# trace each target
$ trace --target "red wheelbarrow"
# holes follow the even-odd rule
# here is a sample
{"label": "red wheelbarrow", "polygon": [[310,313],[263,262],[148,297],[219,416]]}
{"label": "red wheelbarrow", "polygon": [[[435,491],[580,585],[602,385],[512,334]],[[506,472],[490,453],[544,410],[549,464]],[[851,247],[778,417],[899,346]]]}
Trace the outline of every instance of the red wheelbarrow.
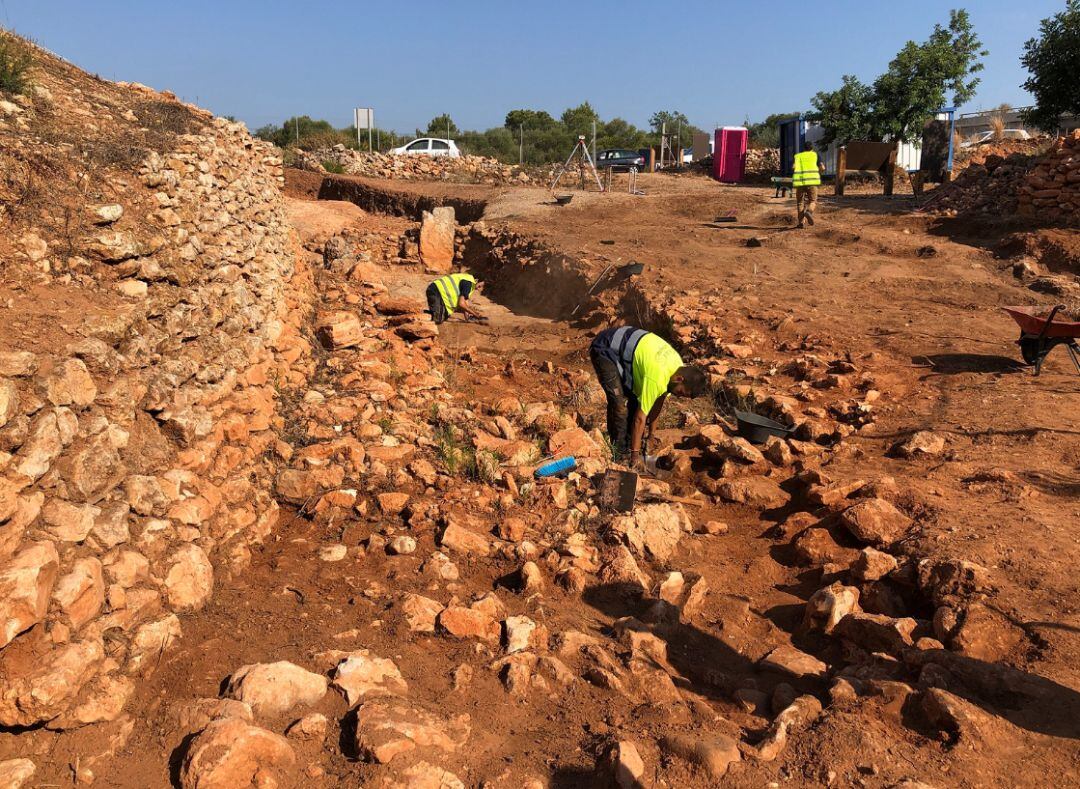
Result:
{"label": "red wheelbarrow", "polygon": [[1044,359],[1056,345],[1064,345],[1079,375],[1080,373],[1080,346],[1076,343],[1080,335],[1080,322],[1054,320],[1057,313],[1065,308],[1063,304],[1052,309],[1048,315],[1040,315],[1038,307],[1015,306],[1002,308],[1019,325],[1021,332],[1018,342],[1024,362],[1035,366],[1035,375],[1039,376]]}

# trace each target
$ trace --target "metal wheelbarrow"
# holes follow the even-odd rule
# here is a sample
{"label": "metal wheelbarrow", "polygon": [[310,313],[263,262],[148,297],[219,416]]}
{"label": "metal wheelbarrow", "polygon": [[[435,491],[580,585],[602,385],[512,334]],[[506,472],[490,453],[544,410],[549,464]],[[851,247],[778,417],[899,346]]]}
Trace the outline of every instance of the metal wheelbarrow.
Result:
{"label": "metal wheelbarrow", "polygon": [[1036,377],[1040,374],[1043,362],[1051,350],[1058,345],[1064,345],[1079,375],[1080,373],[1080,345],[1076,342],[1080,335],[1080,322],[1055,320],[1057,313],[1064,309],[1065,305],[1058,305],[1052,309],[1048,315],[1039,315],[1039,307],[1015,306],[1002,308],[1020,327],[1021,333],[1017,342],[1025,363],[1034,365]]}

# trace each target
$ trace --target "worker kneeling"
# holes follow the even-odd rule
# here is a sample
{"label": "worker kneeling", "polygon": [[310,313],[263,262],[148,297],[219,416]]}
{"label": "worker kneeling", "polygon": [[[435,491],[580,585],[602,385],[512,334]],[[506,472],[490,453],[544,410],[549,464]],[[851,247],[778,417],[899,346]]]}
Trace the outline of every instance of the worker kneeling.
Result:
{"label": "worker kneeling", "polygon": [[430,314],[435,324],[441,324],[457,311],[463,313],[467,319],[486,323],[487,319],[468,303],[473,294],[482,293],[483,283],[477,281],[473,275],[466,273],[454,273],[439,278],[430,284],[425,292]]}
{"label": "worker kneeling", "polygon": [[643,440],[651,437],[654,425],[668,394],[689,398],[700,396],[706,389],[706,377],[699,367],[685,365],[679,355],[670,345],[657,335],[634,327],[627,326],[605,330],[597,335],[590,347],[590,357],[601,385],[607,397],[607,413],[608,431],[615,459],[620,461],[629,450],[629,465],[637,470],[643,467]]}

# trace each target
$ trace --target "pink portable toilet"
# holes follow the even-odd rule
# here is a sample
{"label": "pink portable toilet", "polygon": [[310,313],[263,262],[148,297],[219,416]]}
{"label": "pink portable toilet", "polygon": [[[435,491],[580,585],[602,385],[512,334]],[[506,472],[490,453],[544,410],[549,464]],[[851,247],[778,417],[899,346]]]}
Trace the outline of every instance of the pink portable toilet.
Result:
{"label": "pink portable toilet", "polygon": [[727,183],[740,183],[744,177],[747,145],[748,141],[748,129],[744,127],[724,127],[715,131],[715,140],[713,156],[713,174],[715,179]]}

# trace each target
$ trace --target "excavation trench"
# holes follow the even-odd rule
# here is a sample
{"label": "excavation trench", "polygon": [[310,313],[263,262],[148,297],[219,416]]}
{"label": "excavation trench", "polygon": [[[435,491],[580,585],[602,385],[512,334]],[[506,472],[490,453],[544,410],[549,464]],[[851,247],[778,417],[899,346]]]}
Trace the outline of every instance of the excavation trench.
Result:
{"label": "excavation trench", "polygon": [[[683,534],[669,555],[639,558],[650,579],[645,588],[599,561],[579,588],[563,577],[573,534],[607,555],[617,542],[605,519],[590,508],[591,480],[569,485],[570,505],[559,505],[555,486],[539,486],[520,502],[503,487],[502,470],[484,485],[459,470],[428,487],[401,467],[391,474],[347,476],[336,486],[355,492],[357,505],[345,507],[335,498],[303,505],[254,557],[242,583],[225,584],[208,608],[186,621],[183,648],[165,657],[158,675],[139,696],[157,731],[168,730],[157,691],[177,687],[181,697],[217,696],[222,679],[243,664],[282,660],[312,666],[326,650],[363,648],[394,660],[409,682],[409,697],[447,714],[470,714],[473,734],[466,752],[437,758],[471,785],[504,775],[498,786],[523,786],[537,774],[556,787],[593,786],[612,736],[639,741],[650,764],[665,763],[669,785],[700,785],[702,774],[663,755],[656,744],[673,731],[741,740],[748,755],[767,733],[774,714],[801,693],[829,702],[824,669],[797,676],[762,663],[775,646],[794,646],[860,685],[880,677],[912,679],[901,662],[862,656],[852,672],[853,654],[835,638],[802,628],[807,598],[830,581],[828,572],[801,565],[791,544],[799,529],[809,525],[835,536],[840,550],[854,553],[857,546],[835,525],[835,515],[811,516],[813,484],[790,466],[743,473],[737,479],[772,479],[785,493],[782,502],[729,502],[715,495],[686,510],[697,534]],[[308,384],[319,396],[290,399],[284,422],[299,426],[294,450],[320,469],[327,458],[318,448],[353,435],[351,392],[374,392],[363,426],[369,451],[409,440],[431,464],[446,465],[448,439],[466,447],[472,429],[512,432],[546,452],[553,432],[572,421],[587,429],[603,426],[603,403],[592,380],[586,348],[594,327],[627,321],[676,337],[679,323],[639,280],[613,281],[570,316],[598,274],[597,266],[508,231],[486,232],[474,227],[466,231],[460,261],[489,281],[491,325],[448,321],[437,339],[442,389],[425,396],[425,371],[399,368],[409,362],[410,347],[369,351],[321,352]],[[552,651],[583,676],[567,687],[520,686],[514,663],[500,667],[500,651],[479,641],[416,633],[403,619],[397,597],[406,592],[457,601],[494,592],[508,612],[542,622],[554,637]],[[333,693],[316,708],[333,722],[327,747],[301,746],[302,758],[320,765],[322,783],[354,784],[387,775],[386,765],[357,764],[356,713]],[[528,541],[551,547],[534,555],[546,579],[542,593],[522,593],[515,568],[526,558],[519,535],[493,555],[459,555],[438,541],[446,520],[499,536],[513,517],[528,524]],[[658,432],[663,443],[684,448],[691,465],[670,480],[672,492],[689,496],[722,483],[704,479],[693,424],[711,422],[717,405],[704,399],[669,407]],[[929,610],[915,577],[883,578],[865,589],[865,611],[915,617],[924,631]],[[346,310],[362,300],[355,284],[327,270],[315,287],[329,302],[319,308]],[[388,266],[382,273],[390,293],[417,299],[430,278],[410,266]],[[426,574],[424,561],[439,549],[449,551],[462,573],[449,587]],[[655,583],[676,572],[699,596],[691,613],[689,596],[674,605],[656,596]],[[756,784],[776,777],[776,768],[748,757],[743,777]],[[549,423],[515,423],[536,402],[552,402]],[[555,648],[567,634],[581,633],[597,645],[566,653]],[[386,549],[402,535],[416,540],[415,558]],[[384,494],[402,492],[411,500],[403,511],[389,512]],[[156,752],[163,746],[156,737],[139,737],[134,751]],[[324,550],[343,546],[350,552],[347,561],[325,561]],[[184,742],[169,739],[175,764],[182,757]],[[706,534],[705,524],[721,522],[724,533]],[[495,413],[512,418],[499,429]]]}

